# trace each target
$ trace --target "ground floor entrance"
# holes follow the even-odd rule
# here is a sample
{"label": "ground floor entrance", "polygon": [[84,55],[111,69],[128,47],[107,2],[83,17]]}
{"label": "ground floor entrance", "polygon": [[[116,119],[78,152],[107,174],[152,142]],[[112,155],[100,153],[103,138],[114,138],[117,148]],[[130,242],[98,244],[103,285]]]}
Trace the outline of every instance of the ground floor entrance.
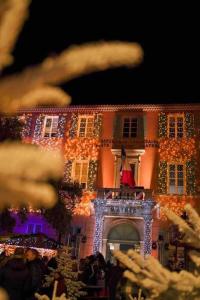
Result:
{"label": "ground floor entrance", "polygon": [[112,227],[109,231],[106,240],[104,243],[106,242],[106,259],[112,261],[112,251],[115,250],[120,250],[126,253],[129,249],[133,249],[139,252],[141,252],[141,247],[140,236],[138,231],[136,227],[135,227],[131,224],[124,221],[124,223],[118,224]]}

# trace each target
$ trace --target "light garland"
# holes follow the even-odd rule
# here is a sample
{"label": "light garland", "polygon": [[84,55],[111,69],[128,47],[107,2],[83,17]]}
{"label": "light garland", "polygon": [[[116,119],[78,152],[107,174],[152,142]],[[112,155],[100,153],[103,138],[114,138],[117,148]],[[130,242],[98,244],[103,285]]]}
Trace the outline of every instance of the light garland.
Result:
{"label": "light garland", "polygon": [[[29,248],[36,249],[42,257],[43,256],[47,256],[48,258],[55,257],[57,254],[57,250],[47,249],[43,248],[39,248],[30,246]],[[9,245],[4,243],[5,244],[0,244],[0,249],[1,251],[5,251],[6,256],[10,256],[10,255],[14,254],[15,249],[19,247],[21,248],[22,246],[13,245]]]}
{"label": "light garland", "polygon": [[160,146],[159,150],[160,156],[160,160],[164,160],[168,162],[173,162],[184,163],[197,155],[195,140],[194,138],[184,138],[178,139],[170,138],[166,138],[164,139],[160,139]]}
{"label": "light garland", "polygon": [[94,137],[96,138],[100,138],[102,127],[102,115],[100,114],[95,114],[94,119]]}
{"label": "light garland", "polygon": [[158,193],[161,194],[166,194],[167,192],[167,162],[165,161],[160,161],[159,164],[158,181]]}
{"label": "light garland", "polygon": [[97,139],[93,138],[83,138],[75,137],[77,138],[65,140],[67,141],[66,142],[64,148],[64,156],[65,160],[82,159],[82,160],[86,159],[97,160],[98,158],[100,143]]}
{"label": "light garland", "polygon": [[19,116],[18,115],[18,120],[22,122],[23,124],[22,134],[22,138],[23,140],[29,138],[31,135],[31,129],[33,117],[33,115],[29,113],[27,114],[23,114]]}
{"label": "light garland", "polygon": [[95,161],[91,160],[89,164],[88,180],[87,186],[88,190],[93,191],[95,188],[96,181],[97,175],[98,161]]}
{"label": "light garland", "polygon": [[75,215],[90,216],[91,214],[91,200],[95,199],[97,194],[94,192],[87,191],[85,192],[84,192],[82,197],[81,198],[81,202],[75,206],[75,208],[73,214]]}
{"label": "light garland", "polygon": [[[183,212],[184,210],[184,206],[189,203],[193,205],[199,201],[200,201],[199,196],[195,196],[179,195],[155,195],[155,199],[160,205],[162,207],[168,208],[178,215],[180,216]],[[161,213],[160,215],[161,219],[167,219],[165,215],[162,211],[162,209],[161,208]]]}
{"label": "light garland", "polygon": [[163,112],[159,114],[159,122],[158,120],[159,126],[159,138],[162,138],[167,137],[167,117],[166,113],[163,113]]}
{"label": "light garland", "polygon": [[77,113],[73,113],[71,116],[70,128],[69,132],[69,136],[70,138],[74,138],[77,134],[78,124],[78,115]]}
{"label": "light garland", "polygon": [[186,136],[189,138],[194,137],[194,132],[195,134],[194,127],[194,115],[192,113],[186,112],[185,115],[185,122],[186,132]]}
{"label": "light garland", "polygon": [[195,177],[196,161],[194,160],[190,160],[192,161],[187,161],[186,164],[186,190],[188,195],[192,195],[196,193],[196,182]]}

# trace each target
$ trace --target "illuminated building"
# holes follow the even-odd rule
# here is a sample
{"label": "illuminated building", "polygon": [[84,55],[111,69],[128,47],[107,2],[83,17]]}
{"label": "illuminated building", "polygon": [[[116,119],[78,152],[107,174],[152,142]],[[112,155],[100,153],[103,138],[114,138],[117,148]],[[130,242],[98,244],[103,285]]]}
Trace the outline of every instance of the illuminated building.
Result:
{"label": "illuminated building", "polygon": [[[147,233],[145,226],[145,218],[141,216],[141,209],[145,210],[145,204],[149,199],[153,199],[161,205],[166,205],[181,215],[185,203],[197,204],[199,200],[199,159],[200,105],[195,104],[181,105],[131,105],[71,106],[64,108],[38,108],[21,111],[19,116],[25,120],[23,135],[25,142],[37,144],[43,151],[60,150],[63,154],[65,162],[64,181],[75,180],[82,184],[84,191],[82,201],[75,211],[73,225],[81,229],[81,235],[87,236],[87,242],[81,245],[81,257],[91,254],[95,248],[95,243],[101,243],[100,249],[106,256],[108,251],[114,247],[120,247],[125,250],[131,243],[140,249]],[[145,200],[132,200],[143,190],[139,189],[137,195],[122,196],[119,191],[120,183],[121,149],[122,143],[126,149],[128,159],[134,173],[137,186],[144,188]],[[165,218],[160,211],[160,220],[157,216],[158,209],[153,209],[153,219],[146,220],[152,227],[152,235],[147,253],[152,251],[153,255],[157,256],[159,245],[166,239],[164,226]],[[105,212],[101,215],[103,223],[102,232],[95,231],[95,220],[94,207],[91,203],[91,199],[99,199],[104,202],[108,196],[107,204],[110,200],[110,196],[123,202],[116,214],[118,204],[114,207],[105,208]],[[128,201],[125,207],[123,216],[122,208],[124,204],[130,197],[137,208],[132,208],[135,213],[131,214],[131,205]],[[106,211],[112,211],[108,217]],[[98,221],[96,212],[96,226]],[[101,208],[106,204],[102,202]],[[140,213],[136,216],[138,209]]]}

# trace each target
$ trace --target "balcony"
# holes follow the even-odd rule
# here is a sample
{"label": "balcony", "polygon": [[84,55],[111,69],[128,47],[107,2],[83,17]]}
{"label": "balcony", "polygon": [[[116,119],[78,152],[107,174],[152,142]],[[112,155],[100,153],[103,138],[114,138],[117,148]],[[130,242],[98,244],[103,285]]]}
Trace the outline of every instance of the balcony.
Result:
{"label": "balcony", "polygon": [[113,200],[117,201],[120,200],[132,200],[130,201],[137,200],[153,200],[153,195],[152,197],[153,191],[154,190],[148,189],[144,189],[141,187],[135,187],[134,189],[126,188],[104,188],[98,189],[97,194],[97,199],[101,199]]}

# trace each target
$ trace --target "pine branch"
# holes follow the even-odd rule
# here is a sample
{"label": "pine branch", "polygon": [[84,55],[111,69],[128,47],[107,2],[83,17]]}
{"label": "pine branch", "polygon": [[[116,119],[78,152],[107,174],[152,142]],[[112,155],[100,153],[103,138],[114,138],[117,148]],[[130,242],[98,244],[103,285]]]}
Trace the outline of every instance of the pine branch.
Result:
{"label": "pine branch", "polygon": [[[59,55],[57,57],[45,59],[40,65],[26,69],[21,73],[3,78],[0,82],[0,111],[12,113],[21,107],[33,106],[41,104],[63,105],[69,103],[70,97],[66,94],[64,98],[64,91],[61,97],[57,90],[51,90],[52,94],[54,91],[54,96],[48,97],[44,97],[44,94],[48,95],[51,88],[48,84],[59,84],[92,72],[105,70],[109,68],[124,66],[134,66],[141,62],[143,54],[140,46],[135,43],[111,42],[100,42],[98,43],[93,43],[80,46],[74,46],[64,51]],[[28,102],[29,97],[31,98],[30,103]]]}
{"label": "pine branch", "polygon": [[56,198],[56,194],[53,188],[48,183],[49,178],[57,179],[61,177],[63,172],[63,168],[62,159],[59,154],[45,153],[41,152],[36,146],[14,143],[5,143],[0,145],[0,183],[1,197],[0,208],[11,206],[17,207],[21,205],[27,205],[31,204],[32,207],[51,207],[55,202]]}
{"label": "pine branch", "polygon": [[28,13],[28,8],[30,1],[28,0],[5,0],[0,2],[0,70],[2,70],[5,66],[9,65],[13,62],[13,58],[11,54],[10,54],[13,49],[14,46],[17,38],[27,17]]}

